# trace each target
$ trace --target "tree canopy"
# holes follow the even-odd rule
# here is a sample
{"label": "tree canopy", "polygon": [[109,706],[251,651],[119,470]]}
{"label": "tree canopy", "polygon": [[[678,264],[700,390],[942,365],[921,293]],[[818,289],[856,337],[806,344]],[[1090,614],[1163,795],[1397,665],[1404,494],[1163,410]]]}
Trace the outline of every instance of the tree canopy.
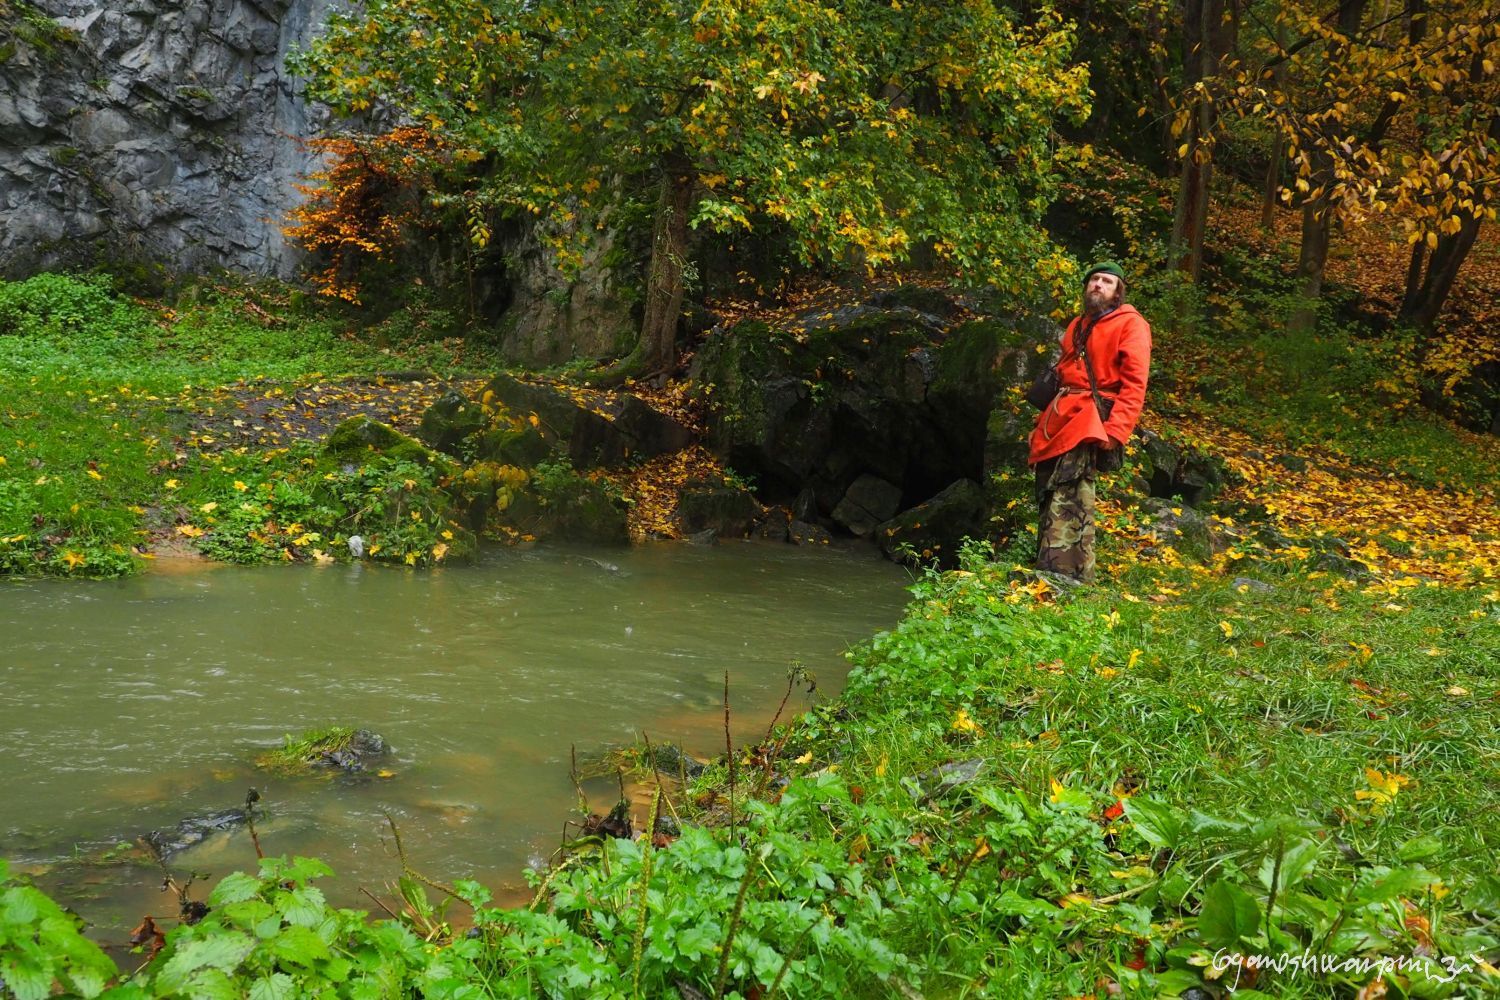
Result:
{"label": "tree canopy", "polygon": [[[1087,68],[1072,62],[1073,27],[1046,11],[1023,26],[990,2],[828,3],[705,0],[699,3],[475,3],[462,0],[368,0],[360,10],[334,16],[327,31],[298,60],[314,95],[351,114],[386,108],[435,132],[473,171],[466,191],[476,241],[489,238],[482,213],[493,206],[570,223],[554,232],[580,231],[607,206],[629,201],[648,208],[653,222],[645,317],[635,359],[648,369],[669,365],[694,227],[734,233],[777,225],[789,233],[802,260],[853,262],[879,268],[927,247],[961,271],[1033,302],[1072,289],[1073,266],[1039,228],[1052,191],[1055,119],[1081,121],[1088,111]],[[565,263],[578,252],[559,236],[556,248]]]}

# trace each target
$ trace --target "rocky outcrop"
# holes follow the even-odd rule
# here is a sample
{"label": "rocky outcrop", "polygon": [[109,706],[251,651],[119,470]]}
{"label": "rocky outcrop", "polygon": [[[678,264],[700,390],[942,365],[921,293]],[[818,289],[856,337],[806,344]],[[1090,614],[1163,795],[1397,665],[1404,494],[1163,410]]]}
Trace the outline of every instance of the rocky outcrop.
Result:
{"label": "rocky outcrop", "polygon": [[709,385],[710,441],[729,466],[758,480],[760,500],[786,506],[791,513],[790,536],[799,541],[824,541],[828,531],[875,539],[886,552],[913,551],[951,558],[963,536],[988,534],[988,512],[999,507],[983,486],[1007,469],[1024,474],[1029,414],[1016,414],[1010,389],[1027,384],[1042,364],[1055,332],[1048,323],[993,318],[973,319],[966,303],[939,290],[904,288],[878,293],[864,302],[805,314],[776,329],[753,323],[714,332],[696,355],[692,377],[701,385]]}
{"label": "rocky outcrop", "polygon": [[552,251],[544,243],[539,228],[527,224],[516,229],[504,245],[505,276],[511,299],[495,334],[502,355],[525,365],[547,366],[582,357],[603,358],[627,354],[639,329],[639,318],[634,311],[631,290],[621,286],[621,273],[608,262],[617,252],[617,235],[606,229],[594,231],[583,249],[583,259],[576,273],[564,273],[557,265]]}
{"label": "rocky outcrop", "polygon": [[314,168],[315,157],[296,140],[314,133],[322,115],[304,102],[282,64],[287,51],[308,41],[332,0],[142,0],[113,4],[68,0],[32,0],[0,6],[0,274],[13,276],[44,268],[103,259],[122,262],[166,262],[173,270],[198,271],[227,268],[258,274],[290,276],[300,256],[281,236],[280,221],[300,197],[292,185]]}

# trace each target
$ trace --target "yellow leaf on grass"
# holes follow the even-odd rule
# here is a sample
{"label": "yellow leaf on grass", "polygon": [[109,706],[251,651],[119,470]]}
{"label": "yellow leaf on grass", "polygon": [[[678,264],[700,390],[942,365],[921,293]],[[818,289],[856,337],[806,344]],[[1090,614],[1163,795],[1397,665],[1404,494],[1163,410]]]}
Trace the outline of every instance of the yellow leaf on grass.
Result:
{"label": "yellow leaf on grass", "polygon": [[1219,621],[1218,626],[1226,639],[1234,636],[1235,630],[1233,624],[1228,621]]}
{"label": "yellow leaf on grass", "polygon": [[104,478],[100,473],[93,469],[88,469],[87,474],[92,478],[96,480],[101,480]]}
{"label": "yellow leaf on grass", "polygon": [[969,716],[966,709],[960,708],[954,718],[950,728],[956,731],[977,733],[981,732],[980,728],[976,722]]}

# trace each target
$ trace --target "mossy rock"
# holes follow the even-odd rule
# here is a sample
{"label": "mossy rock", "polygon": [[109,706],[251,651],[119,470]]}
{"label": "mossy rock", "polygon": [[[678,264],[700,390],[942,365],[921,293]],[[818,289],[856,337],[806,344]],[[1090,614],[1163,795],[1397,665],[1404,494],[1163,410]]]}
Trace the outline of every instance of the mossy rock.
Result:
{"label": "mossy rock", "polygon": [[492,428],[480,434],[476,446],[477,457],[482,460],[529,469],[550,456],[553,450],[539,430],[529,426],[518,428],[502,426]]}
{"label": "mossy rock", "polygon": [[393,458],[410,461],[426,466],[436,467],[445,472],[454,471],[454,465],[449,459],[413,438],[398,431],[388,425],[363,415],[356,415],[345,420],[330,432],[324,442],[324,453],[343,459],[355,458],[366,452],[378,452]]}
{"label": "mossy rock", "polygon": [[679,495],[677,514],[683,534],[694,534],[707,530],[720,537],[739,538],[747,536],[756,522],[762,515],[762,508],[749,491],[732,484],[707,481],[696,481],[684,485]]}
{"label": "mossy rock", "polygon": [[461,393],[450,389],[437,399],[424,413],[421,419],[418,436],[428,447],[454,455],[464,442],[484,429],[489,423],[489,418],[482,406],[470,400]]}
{"label": "mossy rock", "polygon": [[612,487],[576,474],[569,476],[549,477],[536,485],[539,510],[535,520],[535,534],[542,537],[598,544],[628,544],[627,507],[622,498]]}
{"label": "mossy rock", "polygon": [[984,494],[980,486],[971,480],[958,480],[933,497],[903,512],[875,529],[874,536],[883,551],[893,558],[904,558],[921,563],[935,560],[946,566],[956,562],[963,539],[967,537],[983,537],[986,531]]}
{"label": "mossy rock", "polygon": [[281,776],[299,776],[342,773],[349,774],[362,772],[376,759],[388,755],[391,749],[382,737],[366,729],[335,726],[305,732],[294,738],[287,734],[283,746],[258,754],[255,765],[262,770]]}

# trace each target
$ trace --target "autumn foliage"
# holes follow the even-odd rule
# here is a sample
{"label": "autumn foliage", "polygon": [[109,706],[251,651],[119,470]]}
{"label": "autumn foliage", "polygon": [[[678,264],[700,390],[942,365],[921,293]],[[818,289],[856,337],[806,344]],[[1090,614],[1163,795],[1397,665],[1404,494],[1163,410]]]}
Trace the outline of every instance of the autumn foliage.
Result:
{"label": "autumn foliage", "polygon": [[307,139],[308,145],[327,158],[327,167],[309,176],[309,182],[295,186],[307,199],[291,213],[283,235],[327,261],[326,267],[310,276],[319,293],[353,303],[360,302],[360,265],[374,259],[388,259],[408,242],[411,229],[426,222],[420,194],[432,185],[433,167],[445,157],[445,145],[430,132],[419,127],[402,127],[374,137],[348,136]]}

